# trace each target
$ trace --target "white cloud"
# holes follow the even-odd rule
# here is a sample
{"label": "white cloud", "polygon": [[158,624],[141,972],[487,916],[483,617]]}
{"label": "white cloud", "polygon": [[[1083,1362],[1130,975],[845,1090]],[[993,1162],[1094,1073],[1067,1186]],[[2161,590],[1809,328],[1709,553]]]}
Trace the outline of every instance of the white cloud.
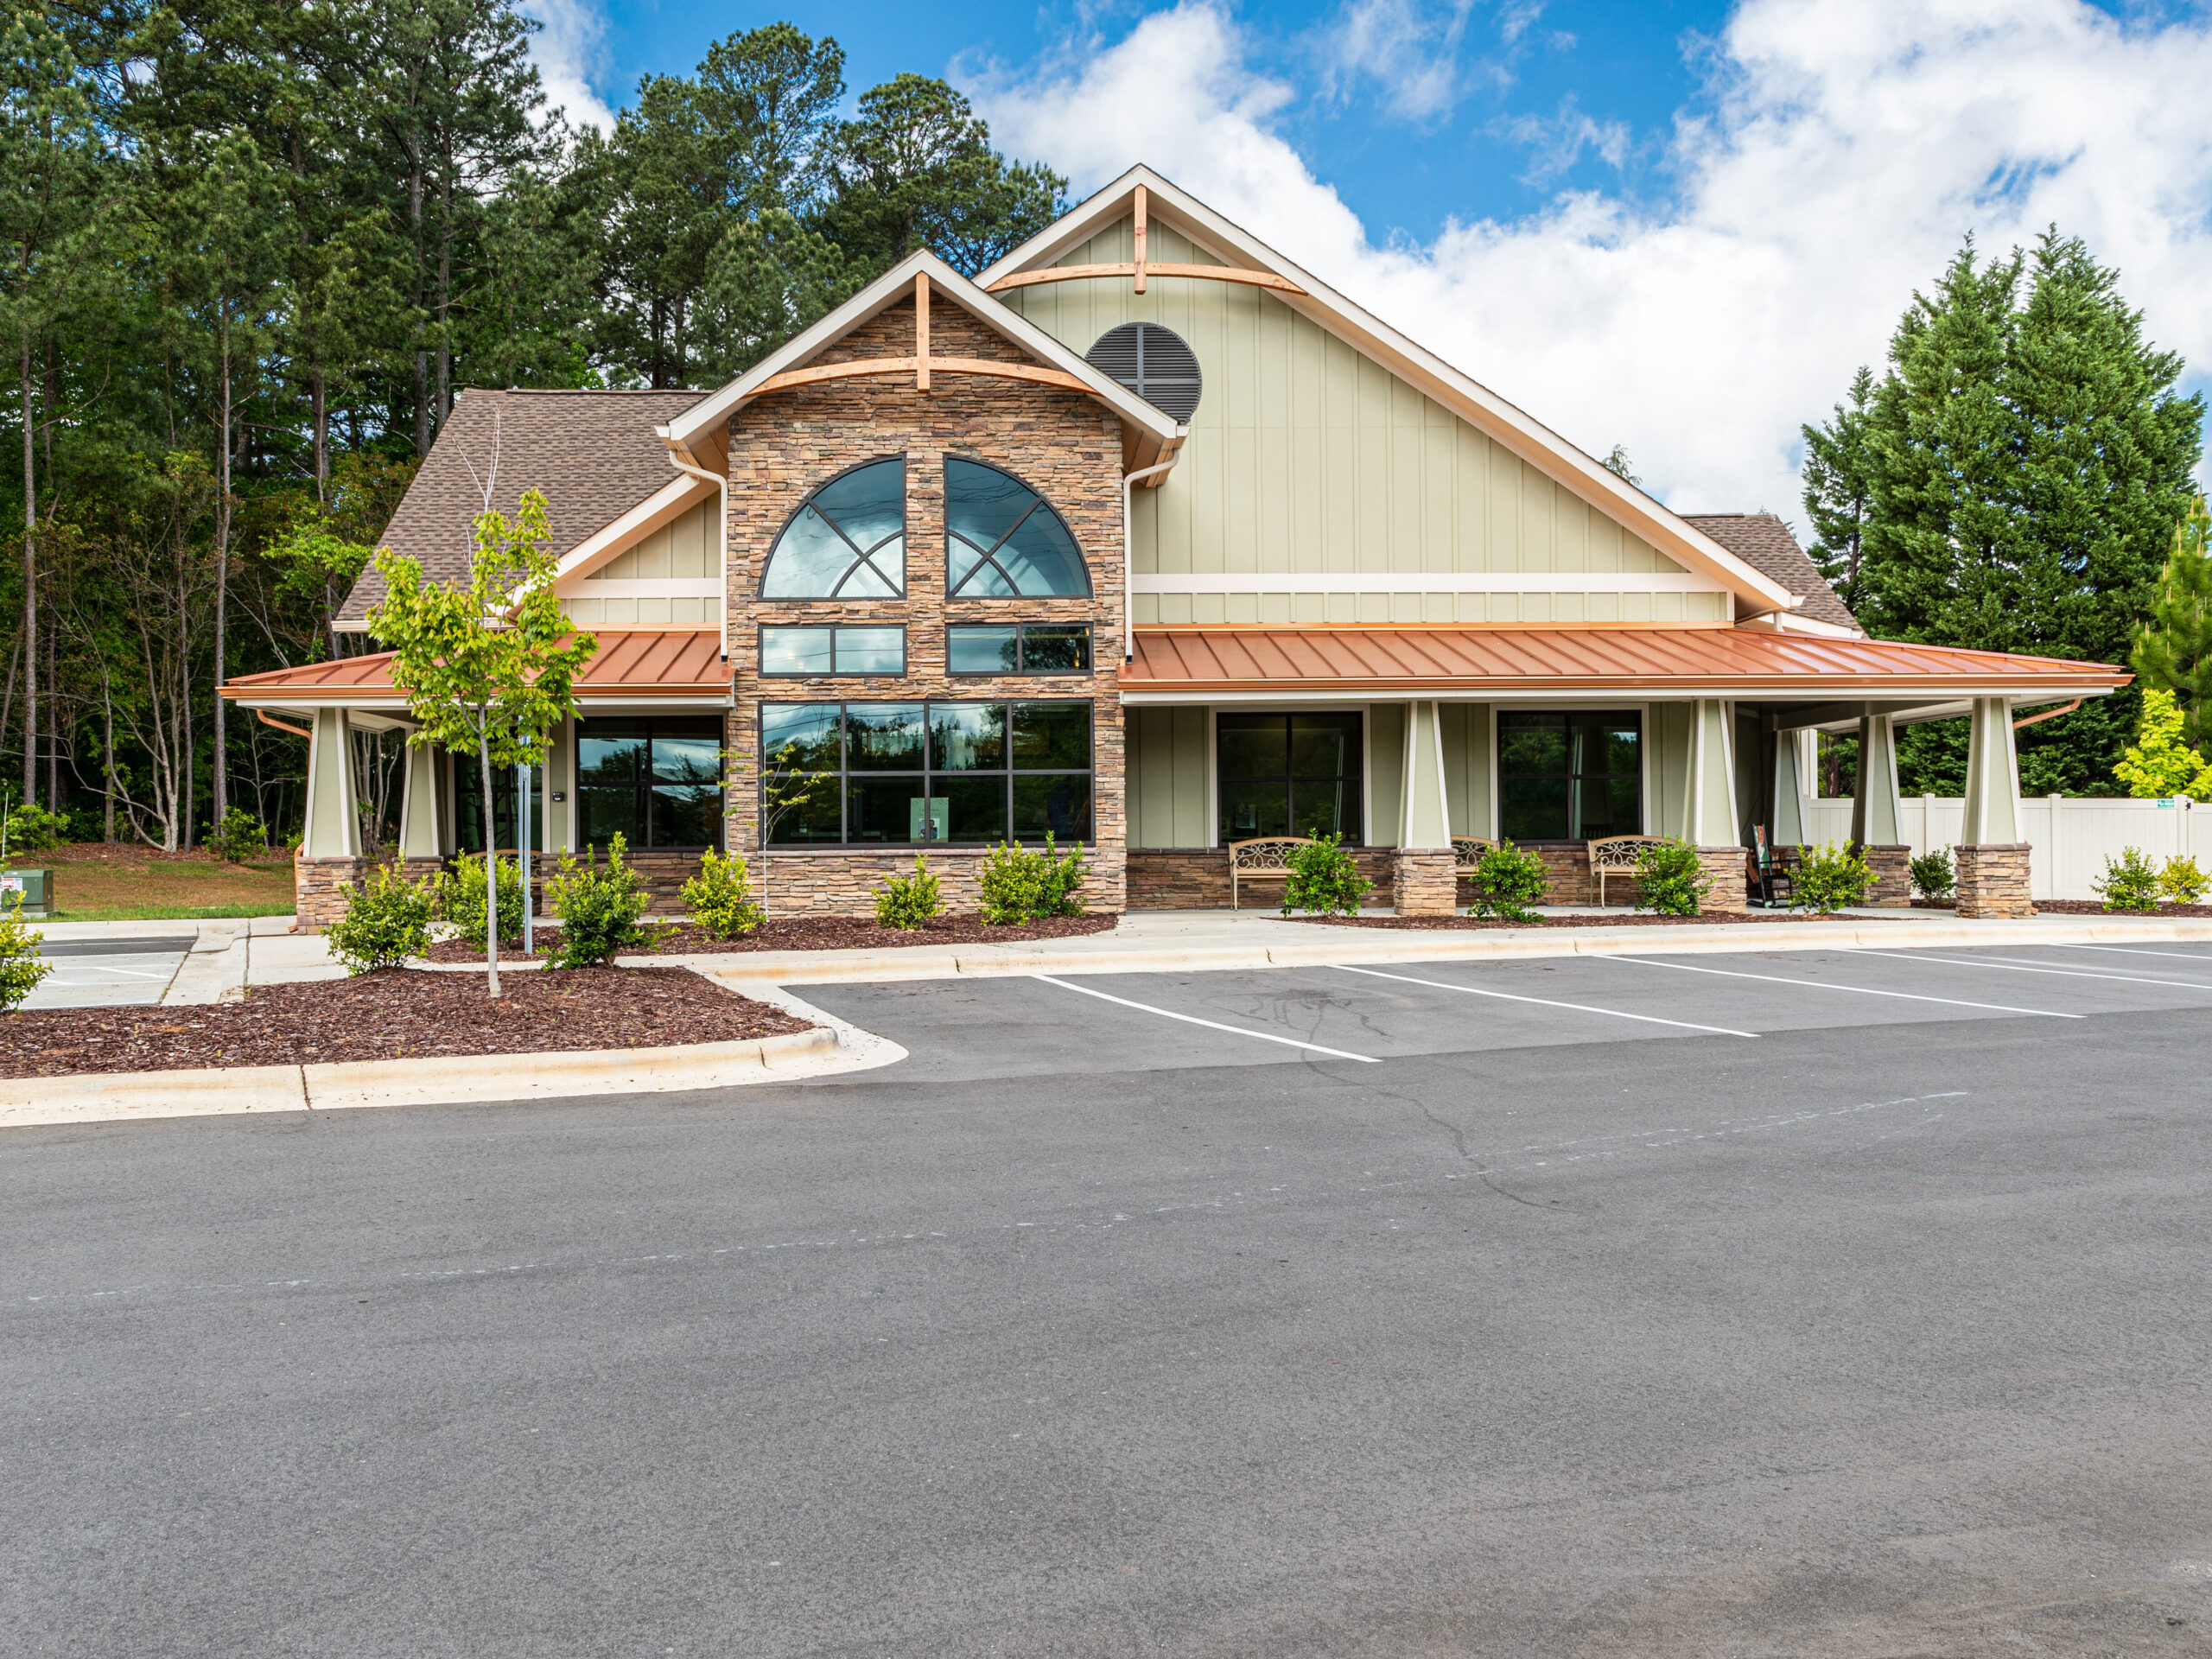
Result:
{"label": "white cloud", "polygon": [[1077,67],[976,89],[1001,148],[1051,162],[1085,190],[1141,160],[1592,452],[1623,442],[1651,486],[1683,510],[1772,509],[1801,517],[1795,467],[1799,423],[1824,415],[1860,362],[1877,362],[1914,287],[1926,288],[1970,230],[1986,250],[2002,251],[2055,221],[2116,267],[2152,339],[2212,369],[2212,107],[2190,92],[2212,78],[2212,31],[2203,22],[2125,27],[2077,0],[1745,0],[1711,48],[1712,115],[1678,122],[1671,140],[1678,194],[1658,211],[1604,193],[1564,194],[1529,219],[1452,224],[1427,246],[1375,243],[1347,206],[1270,127],[1294,93],[1248,66],[1246,44],[1225,10],[1186,0]]}
{"label": "white cloud", "polygon": [[572,126],[590,125],[606,132],[614,125],[614,113],[592,85],[592,74],[603,62],[602,43],[607,22],[593,0],[529,0],[525,12],[543,26],[532,38],[529,51],[545,89],[548,108],[563,108]]}
{"label": "white cloud", "polygon": [[1413,0],[1351,0],[1321,38],[1323,84],[1338,92],[1352,79],[1370,79],[1382,89],[1383,99],[1400,115],[1420,122],[1449,111],[1459,93],[1458,50],[1471,0],[1455,0],[1440,16],[1431,17]]}

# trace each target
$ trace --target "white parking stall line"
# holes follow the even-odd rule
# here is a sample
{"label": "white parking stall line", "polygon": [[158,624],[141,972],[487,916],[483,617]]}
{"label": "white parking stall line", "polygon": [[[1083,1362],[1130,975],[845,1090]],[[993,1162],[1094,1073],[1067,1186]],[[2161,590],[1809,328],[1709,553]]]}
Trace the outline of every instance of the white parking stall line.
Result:
{"label": "white parking stall line", "polygon": [[1712,1033],[1757,1039],[1758,1033],[1523,995],[1517,995],[1341,964],[1327,964],[1338,970],[1478,996],[1576,1011]]}
{"label": "white parking stall line", "polygon": [[1034,974],[1029,976],[1046,983],[1143,1012],[1217,1031],[1363,1063],[1381,1063],[1377,1058],[1333,1049],[1319,1045],[1214,1021],[1129,1000],[1043,974]]}
{"label": "white parking stall line", "polygon": [[1630,957],[1593,954],[1589,959],[1618,962],[1778,984],[1874,995],[1989,1011],[2052,1018],[2079,1019],[2088,1017],[2082,1014],[1992,1004],[1858,986],[1726,970]]}
{"label": "white parking stall line", "polygon": [[[92,970],[102,973],[162,980],[165,981],[174,977],[174,973],[163,973],[105,966]],[[67,960],[65,958],[57,958],[53,960]],[[85,959],[77,957],[79,962]]]}
{"label": "white parking stall line", "polygon": [[2002,971],[2018,971],[2101,981],[2212,991],[2212,982],[2179,982],[2085,969],[2069,969],[2008,958],[1986,957],[1956,957],[1919,952],[1904,953],[1851,948],[1850,954],[1914,961],[1924,961],[1987,968]]}
{"label": "white parking stall line", "polygon": [[2083,944],[2058,944],[2054,948],[2059,948],[2133,955],[2143,955],[2191,961],[2212,969],[2212,954],[2158,950],[2142,947],[2118,947]]}

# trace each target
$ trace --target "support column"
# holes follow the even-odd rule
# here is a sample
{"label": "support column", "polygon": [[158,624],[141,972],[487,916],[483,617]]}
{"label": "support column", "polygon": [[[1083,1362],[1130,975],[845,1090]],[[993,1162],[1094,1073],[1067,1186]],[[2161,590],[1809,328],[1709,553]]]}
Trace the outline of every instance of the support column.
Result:
{"label": "support column", "polygon": [[1999,696],[1974,699],[1970,734],[1964,823],[1955,854],[1958,915],[1963,918],[2022,918],[2035,914],[2030,886],[2030,845],[2019,838],[2022,819],[2018,804],[2017,757],[2008,702]]}
{"label": "support column", "polygon": [[1774,792],[1769,817],[1771,842],[1775,848],[1793,848],[1803,842],[1805,835],[1802,804],[1805,780],[1799,769],[1803,749],[1802,734],[1794,730],[1772,733]]}
{"label": "support column", "polygon": [[309,749],[305,822],[301,849],[295,861],[296,929],[315,931],[341,916],[363,868],[347,719],[343,709],[318,709],[315,712]]}
{"label": "support column", "polygon": [[1418,702],[1408,705],[1398,846],[1394,860],[1394,906],[1398,915],[1451,915],[1456,909],[1456,880],[1451,842],[1440,720],[1434,702]]}
{"label": "support column", "polygon": [[1860,717],[1859,760],[1854,790],[1851,838],[1875,876],[1866,902],[1880,907],[1910,907],[1910,863],[1911,853],[1903,823],[1902,795],[1897,776],[1894,722],[1891,715],[1869,713]]}
{"label": "support column", "polygon": [[1707,888],[1699,905],[1701,913],[1743,913],[1747,912],[1745,849],[1737,818],[1731,708],[1726,701],[1702,698],[1693,705],[1685,804],[1685,838],[1696,847]]}
{"label": "support column", "polygon": [[431,745],[410,745],[405,753],[400,823],[399,856],[403,873],[410,879],[419,880],[436,874],[443,866],[443,856],[450,850],[443,830],[447,816],[441,798],[444,754]]}

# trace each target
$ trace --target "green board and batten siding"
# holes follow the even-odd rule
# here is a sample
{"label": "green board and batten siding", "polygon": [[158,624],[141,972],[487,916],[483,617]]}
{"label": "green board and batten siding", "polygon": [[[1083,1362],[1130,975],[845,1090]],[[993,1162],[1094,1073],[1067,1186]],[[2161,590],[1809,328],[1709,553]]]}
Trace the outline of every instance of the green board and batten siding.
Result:
{"label": "green board and batten siding", "polygon": [[[1457,623],[1727,622],[1730,601],[1722,592],[1543,591],[1543,575],[1684,576],[1682,568],[1390,372],[1257,287],[1203,279],[1153,276],[1141,296],[1127,277],[1081,279],[1007,290],[1006,302],[1079,353],[1112,326],[1141,319],[1173,327],[1198,353],[1205,387],[1183,456],[1162,487],[1136,492],[1132,529],[1136,574],[1143,576],[1516,576],[1528,592],[1137,593],[1135,620],[1143,625],[1449,625]],[[1066,265],[1131,259],[1131,224],[1125,219],[1064,257]],[[1174,263],[1218,263],[1164,225],[1149,232],[1149,258]]]}

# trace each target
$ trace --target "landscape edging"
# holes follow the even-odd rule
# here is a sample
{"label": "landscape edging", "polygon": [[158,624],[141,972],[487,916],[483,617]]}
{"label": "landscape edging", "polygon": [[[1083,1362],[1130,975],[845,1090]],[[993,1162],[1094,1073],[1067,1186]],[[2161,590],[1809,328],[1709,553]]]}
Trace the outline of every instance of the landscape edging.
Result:
{"label": "landscape edging", "polygon": [[48,1077],[0,1079],[0,1128],[155,1117],[509,1101],[710,1088],[768,1080],[785,1065],[837,1046],[836,1031],[819,1026],[807,1031],[734,1042],[638,1049],[542,1052],[277,1066],[76,1073]]}

